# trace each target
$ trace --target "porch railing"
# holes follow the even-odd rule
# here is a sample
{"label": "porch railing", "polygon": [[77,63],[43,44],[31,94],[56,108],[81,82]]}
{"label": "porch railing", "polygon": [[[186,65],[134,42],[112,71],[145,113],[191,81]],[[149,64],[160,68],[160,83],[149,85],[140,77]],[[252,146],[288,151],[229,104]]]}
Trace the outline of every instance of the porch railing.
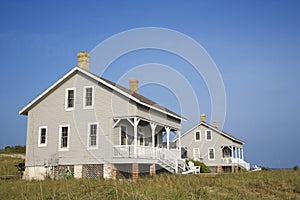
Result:
{"label": "porch railing", "polygon": [[137,146],[137,151],[135,155],[134,152],[134,145],[114,145],[113,148],[113,156],[119,158],[147,158],[158,159],[160,163],[173,169],[175,173],[177,173],[178,167],[178,161],[180,158],[180,151],[177,149],[171,149],[161,148],[155,147],[155,148],[148,146]]}
{"label": "porch railing", "polygon": [[223,163],[230,164],[237,164],[247,170],[251,169],[250,168],[250,164],[239,158],[234,158],[228,157],[230,158],[222,158]]}
{"label": "porch railing", "polygon": [[134,151],[134,145],[114,145],[113,148],[113,155],[114,157],[125,158],[154,158],[155,156],[155,152],[153,148],[149,146],[137,146],[137,151],[135,156]]}

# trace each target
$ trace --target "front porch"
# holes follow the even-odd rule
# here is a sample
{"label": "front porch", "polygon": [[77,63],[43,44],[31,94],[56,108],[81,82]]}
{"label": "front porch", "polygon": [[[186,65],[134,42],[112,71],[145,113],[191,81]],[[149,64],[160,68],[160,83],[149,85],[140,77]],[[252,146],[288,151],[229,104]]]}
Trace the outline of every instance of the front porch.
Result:
{"label": "front porch", "polygon": [[226,165],[232,165],[238,167],[240,167],[247,170],[250,170],[250,163],[246,163],[248,162],[244,161],[243,148],[238,147],[234,146],[223,146],[221,147],[222,151],[222,163]]}
{"label": "front porch", "polygon": [[169,171],[173,173],[178,173],[178,161],[181,155],[180,148],[181,150],[180,142],[179,143],[178,147],[174,146],[170,141],[173,137],[178,137],[180,141],[180,137],[180,131],[175,127],[169,126],[169,124],[164,124],[139,117],[124,117],[120,118],[114,118],[115,122],[113,126],[115,134],[115,138],[113,146],[113,159],[134,159],[137,161],[143,161],[147,160],[151,163],[156,163],[167,169]]}

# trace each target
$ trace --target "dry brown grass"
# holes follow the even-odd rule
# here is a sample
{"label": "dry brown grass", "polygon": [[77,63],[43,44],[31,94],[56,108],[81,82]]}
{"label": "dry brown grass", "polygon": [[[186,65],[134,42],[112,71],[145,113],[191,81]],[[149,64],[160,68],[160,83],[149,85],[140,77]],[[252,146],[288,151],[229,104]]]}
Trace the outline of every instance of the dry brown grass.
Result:
{"label": "dry brown grass", "polygon": [[273,171],[251,172],[236,174],[219,175],[215,177],[207,177],[196,175],[172,175],[168,174],[158,175],[154,177],[150,177],[140,178],[136,183],[129,180],[118,180],[114,181],[108,180],[82,179],[77,180],[75,179],[49,180],[42,181],[4,180],[0,180],[0,198],[3,199],[300,199],[300,171],[293,171],[283,170],[281,171]]}
{"label": "dry brown grass", "polygon": [[[274,171],[248,172],[234,174],[226,174],[214,176],[190,175],[181,175],[163,174],[152,177],[148,177],[140,178],[136,183],[129,180],[118,180],[114,181],[110,180],[86,179],[68,179],[54,180],[48,179],[44,181],[27,181],[19,179],[0,180],[0,199],[273,199],[300,199],[300,171],[284,170]],[[1,159],[0,167],[4,173],[8,173],[7,168],[9,161],[12,165],[20,160],[6,160],[6,165]]]}

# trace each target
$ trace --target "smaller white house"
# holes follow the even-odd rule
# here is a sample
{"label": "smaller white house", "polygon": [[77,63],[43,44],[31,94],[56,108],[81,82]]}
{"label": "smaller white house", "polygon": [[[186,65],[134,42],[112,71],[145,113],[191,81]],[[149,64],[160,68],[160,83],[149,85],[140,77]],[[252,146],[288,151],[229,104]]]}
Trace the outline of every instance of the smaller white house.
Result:
{"label": "smaller white house", "polygon": [[[214,172],[220,173],[223,172],[234,172],[240,169],[250,170],[250,164],[244,161],[244,152],[243,148],[244,142],[223,131],[218,129],[216,120],[212,126],[206,122],[206,115],[202,113],[200,122],[192,128],[181,136],[182,158],[197,160],[202,162],[206,165]],[[175,139],[176,144],[179,143],[179,139]]]}

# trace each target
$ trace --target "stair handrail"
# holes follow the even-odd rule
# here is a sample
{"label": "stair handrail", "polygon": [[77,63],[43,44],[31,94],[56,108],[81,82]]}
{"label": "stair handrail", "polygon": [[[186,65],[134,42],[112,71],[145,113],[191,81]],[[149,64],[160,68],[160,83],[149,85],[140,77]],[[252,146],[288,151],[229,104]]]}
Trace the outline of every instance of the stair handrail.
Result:
{"label": "stair handrail", "polygon": [[164,148],[160,148],[162,149],[158,149],[157,154],[158,161],[159,160],[163,163],[167,165],[176,171],[174,172],[177,173],[178,173],[178,160],[180,157],[180,156],[175,154],[169,150]]}

